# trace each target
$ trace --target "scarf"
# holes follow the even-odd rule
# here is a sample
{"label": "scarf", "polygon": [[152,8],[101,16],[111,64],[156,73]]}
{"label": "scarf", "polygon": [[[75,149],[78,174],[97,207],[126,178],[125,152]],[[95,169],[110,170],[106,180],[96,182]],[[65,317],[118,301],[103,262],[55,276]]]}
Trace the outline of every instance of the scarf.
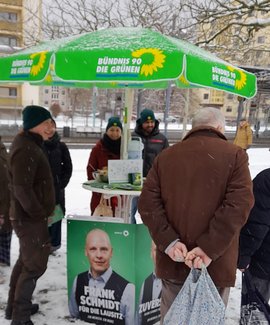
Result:
{"label": "scarf", "polygon": [[106,149],[115,154],[120,156],[121,138],[121,136],[119,139],[115,140],[113,140],[105,133],[102,139],[102,142]]}

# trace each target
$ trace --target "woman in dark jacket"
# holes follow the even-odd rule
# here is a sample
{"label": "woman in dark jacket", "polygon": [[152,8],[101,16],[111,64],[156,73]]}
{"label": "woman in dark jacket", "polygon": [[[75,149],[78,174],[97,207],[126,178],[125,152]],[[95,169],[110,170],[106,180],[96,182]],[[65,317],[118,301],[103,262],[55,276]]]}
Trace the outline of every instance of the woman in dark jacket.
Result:
{"label": "woman in dark jacket", "polygon": [[[102,170],[108,166],[108,160],[116,159],[120,159],[121,136],[122,134],[122,124],[118,117],[111,117],[108,122],[106,128],[106,132],[101,140],[99,140],[92,150],[88,161],[87,168],[87,174],[88,180],[94,180],[93,173],[98,169]],[[100,202],[101,194],[93,192],[90,205],[91,214],[93,214],[95,209]],[[111,200],[111,205],[114,212],[117,205],[117,200],[114,196]]]}
{"label": "woman in dark jacket", "polygon": [[10,248],[12,232],[12,229],[9,217],[10,198],[8,186],[8,181],[7,158],[7,152],[5,147],[0,138],[0,185],[1,189],[0,194],[0,265],[6,266],[10,266]]}
{"label": "woman in dark jacket", "polygon": [[[44,146],[50,165],[54,181],[55,197],[56,205],[60,205],[64,215],[65,213],[65,188],[68,184],[71,177],[73,168],[71,159],[69,151],[65,143],[61,141],[60,135],[56,132],[55,128],[52,135],[49,140],[44,142]],[[61,244],[61,228],[62,220],[61,220],[54,223],[49,227],[49,231],[51,239],[51,250],[52,252],[60,248]]]}
{"label": "woman in dark jacket", "polygon": [[253,180],[253,192],[255,200],[255,204],[251,211],[247,222],[241,231],[240,236],[238,267],[241,271],[243,271],[248,268],[252,276],[252,280],[266,301],[270,300],[270,168],[268,168],[259,173]]}

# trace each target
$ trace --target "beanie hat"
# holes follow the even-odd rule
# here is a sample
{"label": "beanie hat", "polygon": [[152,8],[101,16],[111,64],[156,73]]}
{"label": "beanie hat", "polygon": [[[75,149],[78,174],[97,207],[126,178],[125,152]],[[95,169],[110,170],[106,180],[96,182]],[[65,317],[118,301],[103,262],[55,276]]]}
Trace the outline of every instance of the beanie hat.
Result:
{"label": "beanie hat", "polygon": [[136,121],[140,124],[144,124],[143,123],[149,120],[155,121],[155,117],[154,112],[150,109],[145,109],[143,110],[142,110],[140,114],[140,118]]}
{"label": "beanie hat", "polygon": [[23,117],[23,128],[24,130],[28,130],[33,128],[48,119],[52,119],[52,117],[49,111],[43,107],[35,105],[31,105],[25,107],[22,113]]}
{"label": "beanie hat", "polygon": [[114,126],[116,126],[119,127],[122,131],[123,129],[122,124],[119,118],[120,117],[115,116],[110,118],[109,117],[108,123],[106,127],[106,132],[110,127]]}

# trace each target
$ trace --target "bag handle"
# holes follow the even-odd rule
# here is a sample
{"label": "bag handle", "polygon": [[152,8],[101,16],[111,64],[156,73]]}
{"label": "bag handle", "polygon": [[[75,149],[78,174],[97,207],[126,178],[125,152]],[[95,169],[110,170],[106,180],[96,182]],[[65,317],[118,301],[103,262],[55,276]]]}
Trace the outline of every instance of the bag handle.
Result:
{"label": "bag handle", "polygon": [[111,203],[110,199],[106,199],[104,195],[105,194],[101,194],[100,202],[99,203],[103,205],[107,205],[107,206],[111,207]]}

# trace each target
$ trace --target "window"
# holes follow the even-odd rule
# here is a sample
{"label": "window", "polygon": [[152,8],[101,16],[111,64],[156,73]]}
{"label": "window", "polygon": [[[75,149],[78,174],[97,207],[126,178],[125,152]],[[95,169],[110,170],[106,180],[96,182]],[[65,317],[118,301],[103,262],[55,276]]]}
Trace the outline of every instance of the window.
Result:
{"label": "window", "polygon": [[62,95],[65,95],[65,90],[62,90]]}
{"label": "window", "polygon": [[49,93],[49,90],[47,89],[45,89],[44,93],[47,94]]}
{"label": "window", "polygon": [[48,100],[44,101],[44,105],[48,105],[48,101],[46,101]]}
{"label": "window", "polygon": [[58,99],[58,94],[56,93],[52,93],[52,94],[51,98],[54,99]]}
{"label": "window", "polygon": [[233,40],[233,44],[234,46],[238,46],[239,44],[239,39],[238,38],[234,38]]}
{"label": "window", "polygon": [[229,99],[233,99],[234,95],[232,94],[228,94],[227,97]]}
{"label": "window", "polygon": [[226,112],[229,112],[227,113],[232,112],[232,108],[233,107],[229,106],[226,108]]}
{"label": "window", "polygon": [[0,20],[8,21],[17,22],[17,13],[5,12],[0,12]]}
{"label": "window", "polygon": [[259,36],[257,40],[258,45],[259,44],[261,44],[265,43],[265,36]]}
{"label": "window", "polygon": [[61,105],[64,106],[66,104],[63,102],[61,102]]}
{"label": "window", "polygon": [[12,47],[17,46],[17,39],[15,37],[7,36],[2,36],[4,35],[0,36],[0,45],[3,45],[14,46]]}
{"label": "window", "polygon": [[57,93],[59,92],[59,87],[57,86],[52,86],[52,92]]}
{"label": "window", "polygon": [[9,88],[9,96],[12,97],[16,97],[17,95],[17,88]]}
{"label": "window", "polygon": [[209,94],[206,94],[206,92],[203,96],[203,100],[204,98],[205,100],[209,98]]}
{"label": "window", "polygon": [[0,87],[0,97],[16,97],[17,95],[17,88],[13,87]]}
{"label": "window", "polygon": [[256,51],[256,57],[257,59],[262,57],[263,52],[261,51]]}

